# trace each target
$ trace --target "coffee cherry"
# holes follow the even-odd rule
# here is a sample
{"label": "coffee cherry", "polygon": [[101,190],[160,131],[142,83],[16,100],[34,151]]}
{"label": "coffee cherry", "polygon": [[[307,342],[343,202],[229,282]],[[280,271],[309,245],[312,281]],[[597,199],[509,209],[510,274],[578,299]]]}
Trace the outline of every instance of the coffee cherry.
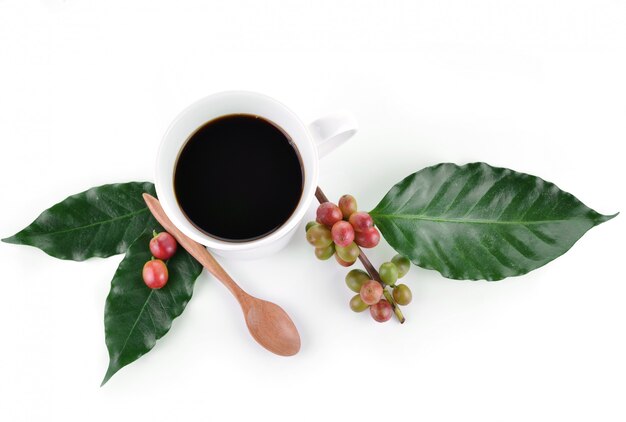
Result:
{"label": "coffee cherry", "polygon": [[343,216],[340,209],[334,204],[330,202],[325,202],[320,205],[317,210],[317,217],[316,221],[321,224],[325,225],[329,228],[333,226],[336,222],[342,220]]}
{"label": "coffee cherry", "polygon": [[338,205],[342,213],[344,220],[348,220],[351,214],[357,212],[357,204],[356,200],[352,195],[346,194],[341,197],[338,203]]}
{"label": "coffee cherry", "polygon": [[154,259],[146,262],[143,268],[142,273],[143,280],[148,287],[152,289],[159,289],[163,287],[167,283],[168,279],[168,271],[166,266],[164,262],[158,259]]}
{"label": "coffee cherry", "polygon": [[337,262],[341,265],[345,267],[348,267],[352,265],[356,262],[356,258],[354,261],[349,262],[344,260],[340,258],[338,254],[335,254],[335,258]]}
{"label": "coffee cherry", "polygon": [[151,252],[154,257],[162,260],[166,260],[170,258],[175,254],[177,247],[177,243],[173,236],[169,233],[165,232],[158,233],[154,232],[154,237],[150,240],[149,244],[149,248]]}
{"label": "coffee cherry", "polygon": [[398,278],[398,271],[396,265],[391,262],[385,262],[380,266],[379,271],[380,277],[383,282],[388,285],[394,285]]}
{"label": "coffee cherry", "polygon": [[353,296],[349,303],[350,305],[351,310],[355,312],[361,312],[365,311],[368,307],[369,305],[365,304],[358,293],[357,295]]}
{"label": "coffee cherry", "polygon": [[411,262],[408,258],[399,254],[397,254],[392,258],[391,262],[395,264],[397,268],[398,272],[398,278],[401,278],[409,272]]}
{"label": "coffee cherry", "polygon": [[393,290],[393,297],[397,304],[404,306],[409,304],[412,299],[412,293],[408,286],[404,284],[398,284]]}
{"label": "coffee cherry", "polygon": [[345,247],[352,243],[354,241],[355,233],[350,223],[343,221],[337,221],[332,227],[331,231],[333,240],[338,246]]}
{"label": "coffee cherry", "polygon": [[357,293],[359,293],[363,284],[370,279],[369,275],[365,271],[358,269],[353,269],[346,274],[345,281],[348,288]]}
{"label": "coffee cherry", "polygon": [[311,221],[307,223],[305,227],[305,232],[306,232],[312,227],[319,224],[315,221]]}
{"label": "coffee cherry", "polygon": [[349,262],[354,262],[359,257],[360,251],[357,245],[353,242],[348,245],[344,247],[336,245],[336,252],[339,257],[343,260]]}
{"label": "coffee cherry", "polygon": [[369,280],[362,285],[360,292],[360,296],[364,303],[369,305],[373,305],[379,302],[383,293],[383,289],[381,285],[377,281],[373,280]]}
{"label": "coffee cherry", "polygon": [[332,244],[332,237],[330,229],[320,224],[310,227],[306,234],[307,241],[313,246],[317,248],[325,248]]}
{"label": "coffee cherry", "polygon": [[315,248],[315,254],[318,259],[323,260],[327,260],[333,256],[335,252],[335,248],[334,244],[331,243],[330,245],[325,248]]}
{"label": "coffee cherry", "polygon": [[360,246],[364,248],[372,248],[378,245],[380,238],[380,234],[375,227],[372,227],[367,230],[355,233],[355,242]]}
{"label": "coffee cherry", "polygon": [[364,212],[356,212],[349,216],[349,221],[352,226],[356,232],[361,232],[365,231],[370,228],[374,225],[373,221],[371,217],[368,213]]}
{"label": "coffee cherry", "polygon": [[393,311],[392,307],[387,300],[383,299],[374,305],[370,306],[370,313],[373,319],[379,322],[385,322],[389,320],[392,316]]}

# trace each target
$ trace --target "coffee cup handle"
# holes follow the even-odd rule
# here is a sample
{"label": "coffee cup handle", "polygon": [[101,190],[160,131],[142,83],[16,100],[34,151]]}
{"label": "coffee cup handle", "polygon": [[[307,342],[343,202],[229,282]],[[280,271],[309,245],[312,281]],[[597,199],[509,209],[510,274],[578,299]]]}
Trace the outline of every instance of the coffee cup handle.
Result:
{"label": "coffee cup handle", "polygon": [[358,131],[358,125],[356,119],[351,113],[345,112],[341,112],[322,117],[316,120],[308,126],[317,146],[319,158],[322,158],[352,137]]}

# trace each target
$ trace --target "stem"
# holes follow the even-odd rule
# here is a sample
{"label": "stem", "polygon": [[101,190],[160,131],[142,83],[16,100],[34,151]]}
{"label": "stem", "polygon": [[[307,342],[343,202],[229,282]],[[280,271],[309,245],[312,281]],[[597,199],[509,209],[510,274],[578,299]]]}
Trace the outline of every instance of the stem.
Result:
{"label": "stem", "polygon": [[[391,305],[395,315],[401,324],[405,322],[405,318],[387,287],[382,281],[378,272],[367,257],[362,249],[359,247],[360,252],[358,257],[365,268],[371,279],[375,280],[381,284],[383,288],[383,293],[385,297]],[[319,186],[316,189],[315,195],[319,203],[330,202]]]}
{"label": "stem", "polygon": [[400,322],[401,324],[405,322],[405,318],[400,308],[396,303],[392,295],[388,289],[384,288],[383,293],[385,297],[391,304],[395,315]]}

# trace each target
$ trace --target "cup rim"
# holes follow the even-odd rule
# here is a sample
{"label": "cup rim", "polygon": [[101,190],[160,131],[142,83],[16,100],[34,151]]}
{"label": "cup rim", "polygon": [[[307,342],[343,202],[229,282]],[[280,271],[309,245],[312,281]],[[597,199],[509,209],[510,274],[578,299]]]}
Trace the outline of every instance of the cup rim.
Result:
{"label": "cup rim", "polygon": [[[293,230],[301,222],[313,199],[317,185],[319,161],[317,148],[309,129],[294,112],[282,103],[269,96],[252,91],[231,90],[216,93],[199,99],[181,111],[170,124],[164,134],[158,149],[155,170],[155,186],[158,197],[165,212],[176,227],[193,240],[210,248],[224,251],[247,250],[265,246],[281,238]],[[176,134],[179,129],[191,115],[209,109],[216,104],[223,101],[248,102],[265,105],[279,111],[300,129],[298,138],[274,121],[280,127],[287,132],[299,151],[303,170],[303,189],[299,202],[289,218],[278,228],[264,237],[248,241],[231,242],[215,238],[199,230],[189,221],[180,208],[176,199],[173,186],[173,167],[166,165],[172,162],[171,149],[177,150],[173,161],[174,168],[179,153],[191,135],[199,126],[190,131],[184,139]],[[208,110],[205,123],[230,113],[212,115]],[[308,161],[302,154],[302,146],[308,147]],[[255,114],[274,122],[271,117],[260,112]]]}

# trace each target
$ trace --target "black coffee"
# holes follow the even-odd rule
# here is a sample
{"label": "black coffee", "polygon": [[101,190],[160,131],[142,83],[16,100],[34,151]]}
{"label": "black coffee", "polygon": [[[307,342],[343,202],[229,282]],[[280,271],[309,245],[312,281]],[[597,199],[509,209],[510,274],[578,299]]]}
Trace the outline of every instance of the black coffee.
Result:
{"label": "black coffee", "polygon": [[192,224],[210,236],[229,241],[248,241],[267,235],[285,223],[298,205],[303,189],[303,172],[298,152],[287,134],[270,121],[257,116],[242,114],[224,116],[206,123],[189,138],[179,155],[174,176],[174,187],[178,203]]}

